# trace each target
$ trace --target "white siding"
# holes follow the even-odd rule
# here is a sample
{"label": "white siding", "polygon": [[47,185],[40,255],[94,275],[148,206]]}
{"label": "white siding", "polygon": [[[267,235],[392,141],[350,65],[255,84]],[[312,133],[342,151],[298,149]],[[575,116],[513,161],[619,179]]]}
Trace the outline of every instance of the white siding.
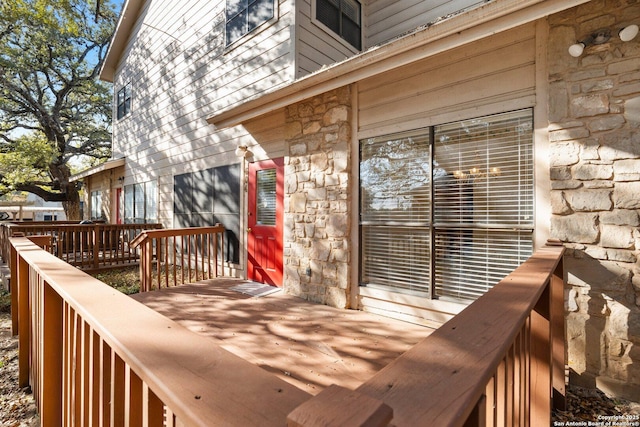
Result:
{"label": "white siding", "polygon": [[126,184],[158,179],[159,202],[158,211],[160,221],[168,226],[172,224],[173,208],[173,174],[240,162],[234,153],[236,146],[256,144],[254,139],[241,127],[219,131],[205,121],[217,111],[235,105],[246,99],[284,85],[293,80],[290,28],[290,1],[284,0],[276,7],[277,20],[267,23],[227,48],[224,40],[225,18],[225,1],[186,0],[178,2],[170,0],[147,1],[141,12],[117,71],[114,86],[115,92],[125,83],[130,81],[132,85],[132,112],[123,119],[114,121],[114,156],[127,156]]}
{"label": "white siding", "polygon": [[340,39],[339,36],[313,22],[312,7],[312,0],[300,0],[296,2],[296,77],[298,78],[320,69],[323,65],[327,65],[341,61],[358,53],[356,49],[349,46],[347,42]]}
{"label": "white siding", "polygon": [[476,116],[533,106],[535,102],[535,26],[531,24],[489,37],[471,45],[458,48],[400,69],[365,80],[358,85],[359,127],[359,138],[386,134],[428,126]]}
{"label": "white siding", "polygon": [[366,3],[364,21],[366,26],[365,39],[365,48],[383,43],[448,15],[486,2],[481,0],[455,0],[443,1],[405,0],[401,1],[391,0],[371,0]]}

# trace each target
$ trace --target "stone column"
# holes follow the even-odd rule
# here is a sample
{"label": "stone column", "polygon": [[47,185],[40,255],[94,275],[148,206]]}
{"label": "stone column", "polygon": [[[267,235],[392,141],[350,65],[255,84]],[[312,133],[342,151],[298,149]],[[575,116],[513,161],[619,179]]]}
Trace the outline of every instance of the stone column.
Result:
{"label": "stone column", "polygon": [[[596,0],[550,17],[549,58],[549,128],[551,155],[552,211],[551,232],[553,237],[561,239],[569,249],[565,262],[568,284],[566,291],[568,359],[573,381],[588,386],[596,386],[608,392],[636,400],[640,399],[640,266],[638,259],[640,243],[640,37],[630,42],[621,42],[616,31],[626,25],[640,22],[640,5],[630,1]],[[611,39],[604,44],[588,47],[578,59],[567,53],[568,46],[602,28],[611,29]]]}
{"label": "stone column", "polygon": [[349,300],[351,251],[350,244],[351,225],[348,210],[350,204],[349,183],[351,178],[350,153],[351,129],[351,91],[348,86],[287,107],[286,113],[286,130],[285,134],[288,157],[285,167],[284,283],[285,291],[312,301],[346,309]]}

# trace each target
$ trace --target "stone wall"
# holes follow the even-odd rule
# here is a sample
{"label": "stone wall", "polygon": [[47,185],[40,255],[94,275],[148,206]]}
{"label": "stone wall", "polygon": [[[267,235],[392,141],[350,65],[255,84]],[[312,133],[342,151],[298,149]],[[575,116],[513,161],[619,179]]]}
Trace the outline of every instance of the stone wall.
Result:
{"label": "stone wall", "polygon": [[[566,294],[568,357],[572,381],[587,386],[597,386],[607,392],[640,401],[640,225],[640,36],[629,42],[622,42],[616,34],[619,29],[632,23],[640,24],[640,3],[630,0],[596,0],[549,18],[549,112],[551,159],[552,208],[551,235],[565,242],[569,249],[565,262],[568,275]],[[573,58],[566,52],[570,45],[601,28],[611,29],[612,35],[608,43],[587,47],[581,57]]]}
{"label": "stone wall", "polygon": [[290,106],[286,109],[286,122],[285,139],[289,151],[285,171],[284,267],[284,291],[315,302],[342,308],[348,308],[350,287],[349,283],[351,254],[350,241],[351,227],[349,213],[350,198],[349,189],[351,174],[350,154],[351,126],[351,92],[348,86]]}

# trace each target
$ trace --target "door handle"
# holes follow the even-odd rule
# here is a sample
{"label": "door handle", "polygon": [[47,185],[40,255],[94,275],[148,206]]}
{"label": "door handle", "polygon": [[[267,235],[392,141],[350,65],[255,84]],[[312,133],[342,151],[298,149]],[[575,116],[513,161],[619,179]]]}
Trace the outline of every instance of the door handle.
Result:
{"label": "door handle", "polygon": [[252,229],[249,227],[248,229],[247,227],[247,232],[250,233],[251,233]]}

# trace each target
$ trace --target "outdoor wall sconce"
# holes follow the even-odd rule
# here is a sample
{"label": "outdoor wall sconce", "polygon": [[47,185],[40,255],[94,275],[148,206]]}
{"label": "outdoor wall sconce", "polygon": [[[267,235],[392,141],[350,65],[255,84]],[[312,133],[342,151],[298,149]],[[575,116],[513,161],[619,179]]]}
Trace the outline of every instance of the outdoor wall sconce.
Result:
{"label": "outdoor wall sconce", "polygon": [[249,151],[247,146],[243,145],[239,145],[236,149],[235,151],[235,155],[240,158],[245,158],[249,157],[252,153]]}
{"label": "outdoor wall sconce", "polygon": [[[610,40],[611,36],[611,30],[607,29],[600,29],[589,35],[583,39],[572,45],[568,48],[569,54],[573,57],[580,57],[587,46],[604,44]],[[619,38],[624,42],[630,41],[636,37],[639,31],[638,25],[632,24],[620,30],[618,33]]]}

